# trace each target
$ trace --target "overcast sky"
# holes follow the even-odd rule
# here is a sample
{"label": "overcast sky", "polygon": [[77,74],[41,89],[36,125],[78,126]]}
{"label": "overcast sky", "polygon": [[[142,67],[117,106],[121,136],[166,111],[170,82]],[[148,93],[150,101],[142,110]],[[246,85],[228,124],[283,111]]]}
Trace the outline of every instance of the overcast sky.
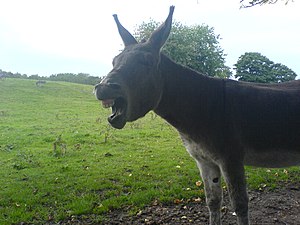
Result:
{"label": "overcast sky", "polygon": [[283,0],[274,5],[257,6],[253,8],[240,9],[239,0],[128,0],[25,0],[0,0],[0,69],[29,75],[36,74],[43,76],[60,73],[88,73],[94,76],[104,76],[112,69],[111,63],[112,59],[123,47],[111,14],[117,13],[121,22],[128,30],[133,32],[136,25],[151,18],[157,21],[164,21],[168,13],[170,5],[175,5],[174,19],[186,25],[199,24],[204,24],[215,28],[215,33],[220,35],[222,39],[220,44],[227,55],[226,64],[232,68],[238,57],[247,52],[259,52],[275,62],[284,64],[300,75],[300,65],[299,61],[300,53],[300,2],[296,0],[285,5]]}

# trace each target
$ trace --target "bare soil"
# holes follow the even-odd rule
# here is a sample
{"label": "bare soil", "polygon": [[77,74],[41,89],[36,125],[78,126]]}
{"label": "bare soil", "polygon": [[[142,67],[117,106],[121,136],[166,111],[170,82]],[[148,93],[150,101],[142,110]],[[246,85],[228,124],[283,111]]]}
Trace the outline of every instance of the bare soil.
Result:
{"label": "bare soil", "polygon": [[[300,225],[300,183],[282,183],[279,187],[274,190],[266,189],[258,191],[248,191],[250,202],[249,201],[250,218],[251,224],[260,225]],[[137,224],[145,224],[150,225],[159,224],[164,225],[201,224],[208,224],[208,210],[204,201],[195,202],[194,200],[189,202],[174,203],[167,205],[155,202],[150,206],[146,207],[134,215],[130,215],[127,210],[118,210],[107,213],[105,221],[100,224],[122,225]],[[227,193],[224,191],[224,201],[222,211],[222,222],[226,225],[236,224],[236,217],[231,210]],[[95,224],[92,220],[92,214],[91,217],[73,217],[66,221],[63,221],[57,224]]]}

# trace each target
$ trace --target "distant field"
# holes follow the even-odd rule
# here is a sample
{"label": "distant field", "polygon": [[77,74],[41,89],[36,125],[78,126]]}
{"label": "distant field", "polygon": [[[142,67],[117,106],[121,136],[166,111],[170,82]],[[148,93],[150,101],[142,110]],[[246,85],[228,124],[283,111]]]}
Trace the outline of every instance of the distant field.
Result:
{"label": "distant field", "polygon": [[[0,207],[0,224],[10,224],[23,222],[37,224],[41,224],[46,221],[58,221],[73,215],[90,214],[95,214],[95,220],[101,221],[104,214],[110,210],[125,207],[130,208],[134,212],[145,205],[154,201],[169,202],[180,200],[203,198],[203,186],[200,181],[199,173],[194,162],[183,147],[176,131],[153,113],[151,112],[144,118],[133,123],[128,123],[123,130],[114,130],[108,124],[106,119],[111,110],[101,108],[92,93],[94,87],[90,86],[60,82],[49,82],[38,88],[33,80],[7,79],[0,81]],[[295,168],[272,170],[247,168],[247,175],[250,188],[256,188],[273,187],[277,184],[276,180],[299,179],[299,168]]]}

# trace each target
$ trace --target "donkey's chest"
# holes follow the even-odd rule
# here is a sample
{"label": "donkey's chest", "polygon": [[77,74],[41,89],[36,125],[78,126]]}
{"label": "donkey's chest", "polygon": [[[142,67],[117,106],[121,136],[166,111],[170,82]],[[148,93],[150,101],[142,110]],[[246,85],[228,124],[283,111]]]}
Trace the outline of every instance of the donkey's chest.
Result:
{"label": "donkey's chest", "polygon": [[197,142],[192,139],[187,135],[181,133],[180,135],[182,139],[184,145],[186,149],[192,157],[198,161],[207,160],[212,160],[217,157],[215,155],[212,151],[208,151],[205,143],[201,142]]}

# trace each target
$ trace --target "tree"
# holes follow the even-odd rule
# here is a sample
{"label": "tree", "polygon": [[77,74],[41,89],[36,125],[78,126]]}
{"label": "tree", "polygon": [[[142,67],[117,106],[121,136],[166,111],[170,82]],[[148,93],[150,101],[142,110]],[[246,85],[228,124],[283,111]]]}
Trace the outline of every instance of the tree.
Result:
{"label": "tree", "polygon": [[234,66],[236,71],[235,78],[242,81],[252,82],[265,83],[276,83],[288,81],[296,79],[297,74],[290,69],[286,66],[279,63],[275,63],[259,53],[255,52],[249,52],[239,57],[237,62]]}
{"label": "tree", "polygon": [[[258,5],[270,4],[274,4],[278,2],[278,0],[249,0],[251,1],[240,0],[241,6],[241,8],[247,8],[252,7]],[[285,1],[285,4],[288,4],[290,0],[282,0]],[[247,4],[244,4],[245,3]]]}
{"label": "tree", "polygon": [[[172,58],[176,62],[191,68],[203,74],[210,76],[216,76],[226,78],[230,77],[231,73],[230,69],[225,64],[225,55],[223,50],[219,44],[220,36],[215,34],[213,28],[203,25],[187,26],[175,21],[168,41],[163,49],[164,53]],[[145,22],[138,26],[134,34],[135,38],[139,41],[147,40],[152,32],[158,27],[159,23],[152,20],[146,24]]]}
{"label": "tree", "polygon": [[294,80],[297,76],[297,74],[286,66],[282,64],[278,63],[272,65],[273,76],[275,77],[277,82],[284,82]]}
{"label": "tree", "polygon": [[18,73],[7,72],[0,69],[0,77],[5,78],[3,77],[10,78],[22,78],[26,79],[27,77],[26,73],[25,75],[24,73],[23,75],[17,72]]}

